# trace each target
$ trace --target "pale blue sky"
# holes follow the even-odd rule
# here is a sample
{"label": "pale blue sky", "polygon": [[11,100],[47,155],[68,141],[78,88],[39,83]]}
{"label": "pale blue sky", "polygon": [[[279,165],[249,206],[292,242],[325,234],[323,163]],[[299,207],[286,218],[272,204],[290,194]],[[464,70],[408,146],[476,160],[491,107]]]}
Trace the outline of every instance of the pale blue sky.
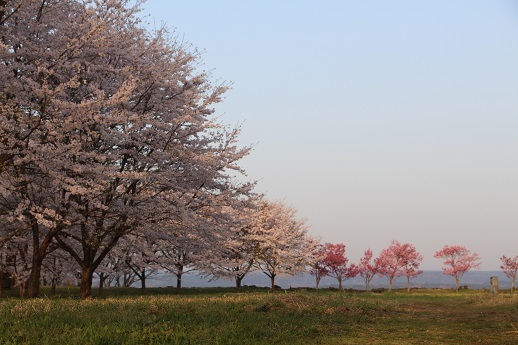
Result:
{"label": "pale blue sky", "polygon": [[445,244],[463,244],[483,256],[482,270],[498,269],[500,255],[518,256],[518,2],[512,0],[372,1],[265,0],[261,1],[195,1],[148,0],[145,7],[149,22],[165,22],[188,41],[203,51],[204,69],[211,70],[215,79],[233,81],[233,87],[217,110],[228,125],[244,121],[242,145],[257,143],[253,153],[242,163],[252,179],[260,180],[258,188],[272,199],[283,199],[294,206],[312,227],[311,232],[325,241],[345,243],[352,261],[358,261],[364,250],[370,247],[377,255],[392,239],[413,243],[425,257],[422,268],[439,269],[442,263],[432,255]]}

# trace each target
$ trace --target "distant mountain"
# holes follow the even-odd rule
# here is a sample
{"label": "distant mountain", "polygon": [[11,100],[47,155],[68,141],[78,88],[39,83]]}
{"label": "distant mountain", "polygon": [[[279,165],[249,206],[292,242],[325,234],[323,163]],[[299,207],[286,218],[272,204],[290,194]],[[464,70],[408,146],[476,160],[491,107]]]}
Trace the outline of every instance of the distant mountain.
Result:
{"label": "distant mountain", "polygon": [[[461,280],[460,285],[466,286],[470,289],[490,289],[490,277],[495,276],[499,278],[499,289],[510,289],[511,284],[509,279],[504,275],[502,271],[471,271],[466,273]],[[454,277],[443,275],[441,271],[424,271],[421,275],[411,281],[411,287],[428,288],[454,288],[455,284]],[[182,287],[231,287],[235,285],[233,281],[220,279],[212,281],[192,273],[184,275],[182,282]],[[286,288],[294,287],[315,287],[315,278],[307,273],[299,276],[283,276],[276,278],[276,285]],[[270,281],[268,277],[262,273],[258,272],[252,272],[243,279],[243,285],[270,286]],[[162,274],[154,278],[148,280],[146,286],[155,287],[175,286],[176,280],[173,276]],[[354,289],[363,290],[365,286],[360,276],[348,280],[343,284],[345,289]],[[375,277],[371,283],[371,288],[388,288],[388,283],[386,278]],[[320,288],[333,287],[338,287],[337,280],[327,277],[321,279]],[[396,280],[393,286],[395,288],[405,288],[407,284],[406,277],[401,277]],[[133,286],[139,286],[138,282]]]}

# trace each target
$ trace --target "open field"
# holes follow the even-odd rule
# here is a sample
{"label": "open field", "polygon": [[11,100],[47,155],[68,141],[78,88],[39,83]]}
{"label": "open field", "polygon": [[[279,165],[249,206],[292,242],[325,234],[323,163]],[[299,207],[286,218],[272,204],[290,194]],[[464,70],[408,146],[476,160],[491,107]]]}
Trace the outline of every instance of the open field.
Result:
{"label": "open field", "polygon": [[165,288],[149,289],[149,295],[144,297],[134,296],[140,292],[136,289],[106,289],[106,298],[96,298],[82,301],[77,299],[76,288],[59,289],[60,298],[44,298],[29,300],[8,297],[0,300],[0,344],[7,344],[475,344],[518,344],[518,294],[502,293],[495,297],[484,291],[464,291],[457,293],[446,290],[415,290],[410,293],[400,291],[392,293],[340,292],[335,290],[282,292],[272,294],[260,289],[237,294],[230,289],[187,289],[182,296],[172,295],[173,291]]}

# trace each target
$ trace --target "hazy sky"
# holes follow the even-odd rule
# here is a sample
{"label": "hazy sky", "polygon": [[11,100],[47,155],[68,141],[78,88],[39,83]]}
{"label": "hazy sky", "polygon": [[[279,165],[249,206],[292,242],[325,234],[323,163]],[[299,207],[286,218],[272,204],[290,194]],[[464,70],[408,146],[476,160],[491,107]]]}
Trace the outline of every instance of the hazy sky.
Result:
{"label": "hazy sky", "polygon": [[344,242],[351,260],[358,261],[364,250],[370,247],[376,255],[394,239],[414,244],[425,257],[422,269],[440,269],[441,261],[432,257],[444,244],[461,244],[481,254],[484,270],[498,269],[501,255],[518,256],[518,2],[512,0],[370,1],[263,0],[195,1],[148,0],[145,6],[148,21],[176,28],[176,33],[204,52],[204,68],[212,71],[214,79],[233,81],[233,87],[217,110],[228,125],[243,122],[242,145],[257,144],[251,156],[241,162],[251,179],[260,180],[258,190],[266,193],[270,199],[282,199],[293,205],[312,227],[311,232],[326,242]]}

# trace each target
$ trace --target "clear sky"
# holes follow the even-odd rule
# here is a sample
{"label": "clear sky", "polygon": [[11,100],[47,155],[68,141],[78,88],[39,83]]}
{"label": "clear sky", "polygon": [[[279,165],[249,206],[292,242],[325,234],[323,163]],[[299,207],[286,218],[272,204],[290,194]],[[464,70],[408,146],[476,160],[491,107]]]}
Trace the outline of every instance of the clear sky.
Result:
{"label": "clear sky", "polygon": [[294,206],[312,227],[311,232],[325,242],[344,242],[351,260],[358,261],[364,250],[370,247],[376,255],[394,239],[414,244],[424,256],[423,269],[440,269],[441,261],[432,257],[444,244],[461,244],[481,255],[484,270],[498,270],[501,255],[518,256],[518,2],[513,0],[402,1],[278,0],[247,1],[237,0],[148,0],[144,6],[148,21],[158,26],[164,22],[196,47],[203,50],[204,69],[211,70],[215,79],[233,81],[233,87],[217,110],[228,125],[243,122],[242,145],[257,144],[252,154],[241,163],[252,179],[259,180],[258,191],[266,193],[270,199],[281,199]]}

